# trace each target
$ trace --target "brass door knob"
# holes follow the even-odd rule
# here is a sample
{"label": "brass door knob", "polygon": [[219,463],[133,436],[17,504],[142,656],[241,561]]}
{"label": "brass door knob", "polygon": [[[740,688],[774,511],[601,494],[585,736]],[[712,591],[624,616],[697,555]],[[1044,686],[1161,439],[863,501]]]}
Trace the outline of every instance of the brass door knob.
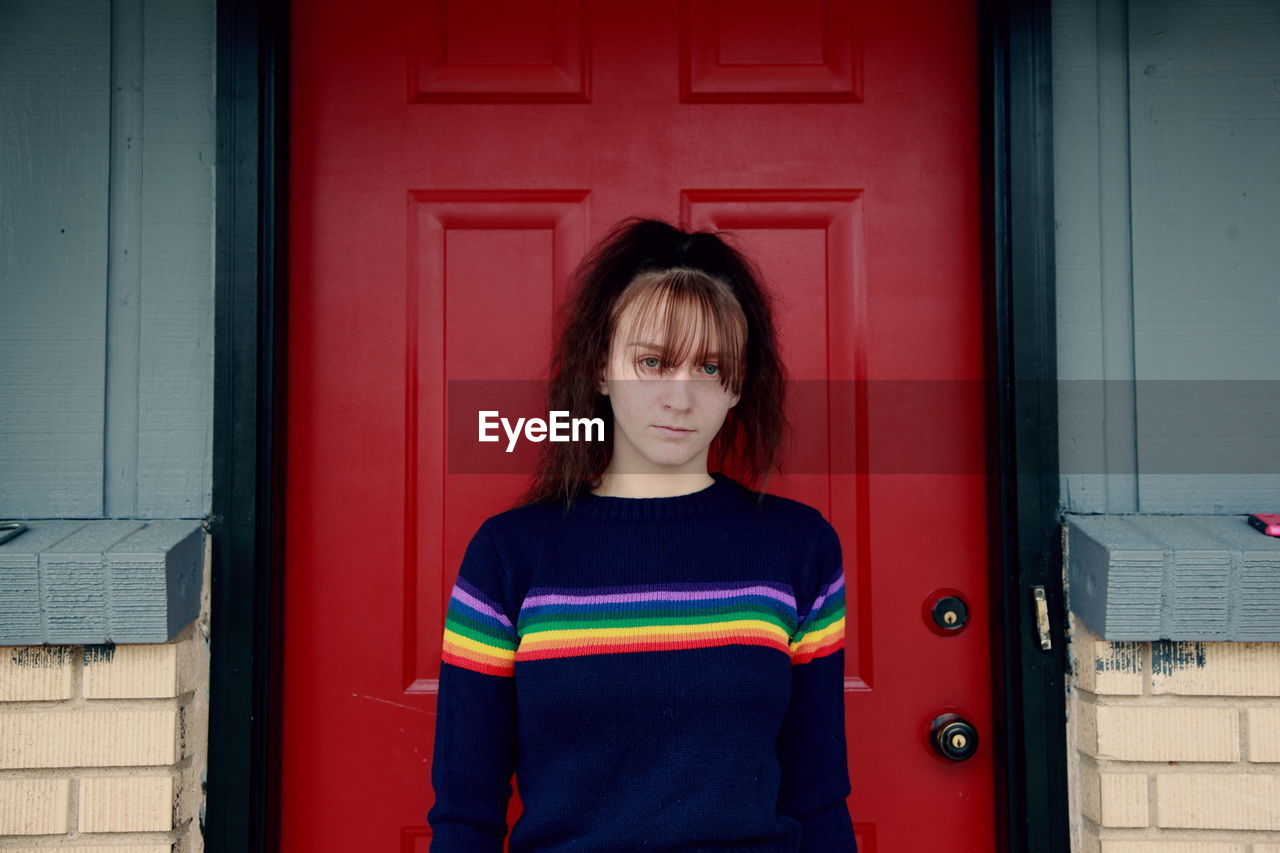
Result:
{"label": "brass door knob", "polygon": [[978,735],[976,729],[971,723],[954,713],[939,715],[932,721],[930,740],[934,750],[944,757],[954,761],[962,761],[971,757],[976,751],[978,744]]}

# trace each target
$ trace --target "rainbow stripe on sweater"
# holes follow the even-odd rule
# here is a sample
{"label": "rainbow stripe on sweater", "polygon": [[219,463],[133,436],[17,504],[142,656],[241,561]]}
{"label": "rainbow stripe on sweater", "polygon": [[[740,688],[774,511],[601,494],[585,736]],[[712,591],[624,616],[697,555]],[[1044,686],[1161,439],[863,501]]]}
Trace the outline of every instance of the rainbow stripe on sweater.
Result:
{"label": "rainbow stripe on sweater", "polygon": [[792,637],[789,647],[793,665],[803,663],[829,655],[844,647],[845,633],[845,587],[843,571],[838,571],[833,579],[828,582],[820,592],[805,619]]}
{"label": "rainbow stripe on sweater", "polygon": [[587,589],[537,588],[530,590],[519,617],[521,640],[516,660],[555,658],[592,654],[672,650],[736,644],[760,645],[787,653],[789,636],[795,623],[795,597],[786,585],[768,582],[751,582],[735,584],[699,583],[600,587]]}
{"label": "rainbow stripe on sweater", "polygon": [[795,597],[788,585],[765,581],[735,583],[677,583],[568,589],[543,587],[530,589],[519,614],[517,631],[496,604],[461,579],[455,587],[446,618],[443,660],[483,673],[512,676],[516,661],[615,653],[675,650],[741,644],[772,648],[789,655],[794,665],[832,654],[844,646],[845,602],[843,573],[837,573],[821,592],[803,623],[798,625]]}
{"label": "rainbow stripe on sweater", "polygon": [[515,656],[518,640],[514,627],[498,605],[460,576],[455,583],[446,614],[442,652],[442,661],[490,675],[513,676]]}

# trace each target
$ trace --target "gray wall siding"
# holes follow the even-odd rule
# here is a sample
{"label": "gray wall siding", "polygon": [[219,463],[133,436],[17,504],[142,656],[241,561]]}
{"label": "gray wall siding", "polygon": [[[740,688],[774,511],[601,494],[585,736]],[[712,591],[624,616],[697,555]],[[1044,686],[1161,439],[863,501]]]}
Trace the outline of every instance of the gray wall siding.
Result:
{"label": "gray wall siding", "polygon": [[[1280,505],[1280,474],[1274,428],[1280,408],[1280,49],[1280,6],[1270,0],[1224,3],[1201,0],[1055,0],[1053,6],[1056,240],[1063,508],[1077,512],[1227,513],[1271,510]],[[1195,400],[1205,401],[1202,415],[1193,412]],[[1168,401],[1181,398],[1176,415]],[[1169,451],[1175,435],[1181,451]]]}
{"label": "gray wall siding", "polygon": [[212,0],[128,0],[65,3],[0,1],[0,300],[0,517],[74,517],[194,518],[208,514],[211,502],[213,369],[213,242],[215,17]]}
{"label": "gray wall siding", "polygon": [[103,473],[105,329],[109,132],[110,8],[107,2],[18,2],[0,1],[0,516],[96,516],[102,512]]}
{"label": "gray wall siding", "polygon": [[144,518],[204,516],[211,509],[214,308],[213,255],[215,119],[215,20],[212,0],[180,0],[146,3],[145,85],[142,232],[140,373],[138,379],[137,516]]}

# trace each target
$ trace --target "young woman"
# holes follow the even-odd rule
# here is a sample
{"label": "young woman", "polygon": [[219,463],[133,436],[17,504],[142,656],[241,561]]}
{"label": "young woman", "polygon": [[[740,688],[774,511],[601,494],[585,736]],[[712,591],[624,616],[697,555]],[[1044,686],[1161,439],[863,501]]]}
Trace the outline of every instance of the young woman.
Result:
{"label": "young woman", "polygon": [[[542,464],[522,502],[485,520],[467,547],[450,600],[444,633],[432,772],[431,853],[501,853],[514,771],[524,809],[510,834],[510,853],[711,853],[857,853],[850,817],[843,693],[845,598],[841,545],[833,527],[812,506],[752,489],[722,471],[731,457],[751,484],[774,468],[783,433],[784,371],[778,355],[770,299],[752,262],[714,233],[688,233],[653,219],[622,221],[579,267],[561,322],[548,409],[604,418],[607,442],[547,443]],[[713,444],[718,470],[707,467]]]}

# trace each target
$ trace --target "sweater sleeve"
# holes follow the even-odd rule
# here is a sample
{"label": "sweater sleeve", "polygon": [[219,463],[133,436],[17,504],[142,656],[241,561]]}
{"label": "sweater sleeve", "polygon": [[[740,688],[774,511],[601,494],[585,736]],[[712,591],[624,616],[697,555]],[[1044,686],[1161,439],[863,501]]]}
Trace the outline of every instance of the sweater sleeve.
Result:
{"label": "sweater sleeve", "polygon": [[790,640],[792,687],[789,709],[785,714],[778,743],[781,772],[778,814],[791,816],[801,823],[801,853],[856,853],[857,848],[846,800],[851,791],[847,762],[844,693],[845,590],[841,548],[837,532],[825,519],[821,519],[815,541],[813,561],[808,568],[809,591],[798,590],[798,626]]}
{"label": "sweater sleeve", "polygon": [[426,817],[431,829],[430,853],[501,853],[508,827],[506,819],[516,758],[516,733],[514,666],[517,639],[504,569],[489,521],[484,522],[469,543],[449,599],[444,626],[431,780],[435,799]]}

